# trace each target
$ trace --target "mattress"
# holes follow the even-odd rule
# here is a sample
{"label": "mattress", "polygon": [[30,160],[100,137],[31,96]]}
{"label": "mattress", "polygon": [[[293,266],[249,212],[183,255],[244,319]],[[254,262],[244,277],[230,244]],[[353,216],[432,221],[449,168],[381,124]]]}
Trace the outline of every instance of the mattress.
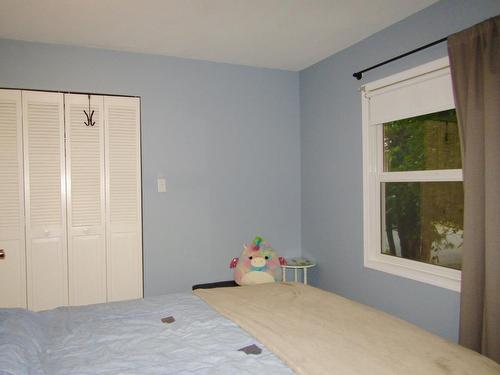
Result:
{"label": "mattress", "polygon": [[[64,307],[42,312],[33,312],[21,309],[0,309],[0,374],[225,374],[295,374],[288,367],[261,343],[228,319],[216,312],[200,299],[190,294],[175,294],[130,301],[75,307]],[[250,345],[256,345],[263,350],[260,354],[246,354],[239,349]]]}

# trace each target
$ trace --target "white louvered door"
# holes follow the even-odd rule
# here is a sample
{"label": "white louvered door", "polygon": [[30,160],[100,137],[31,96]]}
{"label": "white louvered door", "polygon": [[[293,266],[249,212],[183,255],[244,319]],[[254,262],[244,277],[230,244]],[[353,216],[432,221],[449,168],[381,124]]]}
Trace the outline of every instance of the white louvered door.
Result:
{"label": "white louvered door", "polygon": [[95,126],[86,126],[87,118],[83,110],[89,112],[89,99],[88,95],[65,94],[65,101],[67,205],[68,233],[68,264],[69,286],[69,305],[79,305],[106,302],[106,258],[105,235],[105,195],[104,160],[103,97],[94,95],[90,97],[91,111],[94,111],[93,119]]}
{"label": "white louvered door", "polygon": [[33,310],[43,310],[66,305],[80,305],[137,298],[143,296],[140,139],[140,104],[138,98],[91,95],[91,104],[95,126],[85,126],[87,119],[83,111],[88,110],[89,100],[87,95],[13,90],[0,90],[0,307],[27,307]]}
{"label": "white louvered door", "polygon": [[104,97],[105,129],[106,178],[107,242],[107,279],[108,301],[115,301],[142,297],[142,242],[141,219],[141,181],[140,158],[140,121],[139,98],[109,97]]}
{"label": "white louvered door", "polygon": [[22,116],[21,91],[11,90],[0,90],[0,251],[0,307],[26,307],[26,288],[24,214],[23,163],[22,142]]}
{"label": "white louvered door", "polygon": [[67,250],[66,241],[66,208],[65,185],[64,128],[63,94],[55,93],[22,91],[23,109],[25,203],[28,307],[33,310],[42,310],[68,304]]}

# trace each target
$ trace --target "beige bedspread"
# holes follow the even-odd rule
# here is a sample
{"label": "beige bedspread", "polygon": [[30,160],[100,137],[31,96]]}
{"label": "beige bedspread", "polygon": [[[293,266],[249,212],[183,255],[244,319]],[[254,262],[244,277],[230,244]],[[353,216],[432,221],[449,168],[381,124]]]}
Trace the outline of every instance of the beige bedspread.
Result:
{"label": "beige bedspread", "polygon": [[277,355],[291,368],[299,374],[328,374],[411,375],[456,374],[465,375],[500,374],[500,365],[490,359],[443,339],[404,321],[380,311],[328,292],[298,283],[277,283],[231,288],[199,289],[194,292],[219,312],[232,320],[259,340]]}

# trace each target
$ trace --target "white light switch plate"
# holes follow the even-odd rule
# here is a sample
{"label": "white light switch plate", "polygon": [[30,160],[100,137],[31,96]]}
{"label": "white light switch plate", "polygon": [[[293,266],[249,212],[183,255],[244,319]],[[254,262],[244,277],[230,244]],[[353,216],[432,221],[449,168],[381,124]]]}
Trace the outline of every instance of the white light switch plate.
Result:
{"label": "white light switch plate", "polygon": [[167,192],[166,191],[166,179],[164,178],[159,177],[157,180],[157,191],[161,193]]}

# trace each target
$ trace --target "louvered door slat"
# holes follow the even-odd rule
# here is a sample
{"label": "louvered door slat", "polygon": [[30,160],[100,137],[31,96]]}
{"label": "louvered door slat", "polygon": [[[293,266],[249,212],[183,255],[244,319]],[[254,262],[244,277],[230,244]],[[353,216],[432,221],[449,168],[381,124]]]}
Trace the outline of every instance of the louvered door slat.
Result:
{"label": "louvered door slat", "polygon": [[30,101],[26,115],[25,121],[29,124],[27,131],[28,144],[30,157],[29,164],[29,169],[31,185],[30,190],[30,222],[32,227],[43,226],[58,226],[62,225],[61,186],[61,175],[60,166],[62,161],[60,155],[61,148],[60,103],[49,103]]}
{"label": "louvered door slat", "polygon": [[84,110],[88,112],[89,100],[88,96],[69,94],[65,96],[65,103],[67,175],[68,213],[68,252],[69,274],[69,300],[71,305],[79,305],[106,302],[106,262],[105,239],[105,195],[104,172],[103,96],[91,96],[91,109],[94,113],[93,118],[95,126],[87,126],[83,123],[87,120]]}
{"label": "louvered door slat", "polygon": [[112,301],[142,297],[142,253],[140,171],[140,126],[139,99],[133,98],[104,97],[105,121],[106,173],[107,182],[106,206],[108,222],[107,229],[107,272],[108,300]]}
{"label": "louvered door slat", "polygon": [[63,94],[22,91],[23,113],[24,161],[26,225],[27,274],[28,308],[35,310],[42,310],[68,304],[67,272],[66,221],[65,180]]}
{"label": "louvered door slat", "polygon": [[24,234],[24,212],[22,136],[22,119],[21,92],[16,90],[0,90],[0,249],[4,250],[5,257],[0,259],[0,307],[26,307],[25,243]]}

